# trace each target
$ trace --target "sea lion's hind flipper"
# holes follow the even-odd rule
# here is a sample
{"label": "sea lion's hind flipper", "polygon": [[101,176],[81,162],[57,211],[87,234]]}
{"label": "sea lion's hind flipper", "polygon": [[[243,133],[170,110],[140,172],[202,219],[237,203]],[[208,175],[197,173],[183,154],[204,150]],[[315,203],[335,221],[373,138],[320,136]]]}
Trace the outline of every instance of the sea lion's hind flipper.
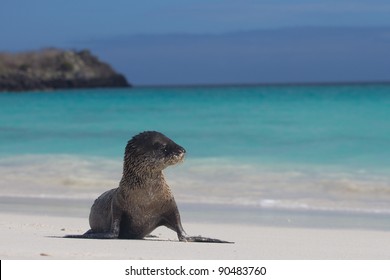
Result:
{"label": "sea lion's hind flipper", "polygon": [[199,236],[187,236],[181,241],[192,242],[197,242],[214,243],[227,243],[234,244],[234,242],[226,241],[218,239],[205,237]]}
{"label": "sea lion's hind flipper", "polygon": [[150,234],[148,235],[146,235],[145,238],[159,238],[159,236]]}
{"label": "sea lion's hind flipper", "polygon": [[118,237],[118,235],[110,232],[97,232],[99,233],[94,232],[90,229],[82,235],[65,235],[64,238],[74,238],[93,239],[117,239]]}

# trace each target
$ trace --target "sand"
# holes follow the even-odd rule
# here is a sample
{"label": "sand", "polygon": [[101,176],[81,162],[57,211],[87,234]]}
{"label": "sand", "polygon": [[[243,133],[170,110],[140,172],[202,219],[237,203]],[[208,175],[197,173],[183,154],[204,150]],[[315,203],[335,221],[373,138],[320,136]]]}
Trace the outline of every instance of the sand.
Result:
{"label": "sand", "polygon": [[377,260],[382,259],[390,259],[390,232],[378,230],[358,229],[325,229],[298,227],[259,226],[240,224],[190,223],[183,223],[187,233],[195,235],[202,235],[236,242],[232,244],[184,243],[178,241],[175,233],[163,227],[156,229],[153,233],[159,237],[152,240],[93,240],[56,238],[68,234],[83,233],[88,227],[88,218],[50,216],[37,214],[29,215],[22,213],[0,213],[0,259],[6,260],[21,259],[116,259],[177,260],[200,259],[244,259],[285,260],[299,259],[303,260],[322,259],[350,260],[365,259]]}

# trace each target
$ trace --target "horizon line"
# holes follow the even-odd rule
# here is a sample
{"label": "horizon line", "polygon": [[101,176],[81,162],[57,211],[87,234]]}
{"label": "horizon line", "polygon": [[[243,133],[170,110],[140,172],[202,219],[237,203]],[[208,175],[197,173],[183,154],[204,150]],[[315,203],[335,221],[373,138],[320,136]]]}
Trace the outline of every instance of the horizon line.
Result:
{"label": "horizon line", "polygon": [[261,87],[284,86],[343,86],[347,86],[351,85],[355,86],[382,85],[390,85],[390,80],[386,81],[381,81],[340,81],[318,82],[273,82],[251,83],[214,83],[176,84],[170,84],[142,85],[138,85],[131,82],[132,88],[203,88],[210,87],[214,88],[223,87]]}

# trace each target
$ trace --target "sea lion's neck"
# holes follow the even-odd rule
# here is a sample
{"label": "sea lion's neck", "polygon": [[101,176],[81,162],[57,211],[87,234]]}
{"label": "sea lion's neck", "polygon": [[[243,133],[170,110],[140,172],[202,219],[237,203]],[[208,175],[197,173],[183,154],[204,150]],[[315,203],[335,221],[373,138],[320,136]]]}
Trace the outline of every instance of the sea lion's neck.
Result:
{"label": "sea lion's neck", "polygon": [[137,170],[131,169],[124,169],[121,181],[120,182],[119,187],[130,188],[134,188],[141,187],[147,185],[154,185],[157,183],[161,184],[161,183],[165,182],[165,179],[162,171],[160,170],[147,170],[143,169],[142,172],[137,172]]}

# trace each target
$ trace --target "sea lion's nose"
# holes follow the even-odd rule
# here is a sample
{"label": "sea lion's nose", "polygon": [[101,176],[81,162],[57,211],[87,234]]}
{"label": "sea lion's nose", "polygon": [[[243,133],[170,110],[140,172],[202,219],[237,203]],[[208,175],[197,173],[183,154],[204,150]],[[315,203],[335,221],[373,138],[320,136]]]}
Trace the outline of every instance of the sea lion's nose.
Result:
{"label": "sea lion's nose", "polygon": [[180,146],[179,151],[184,154],[186,153],[186,150],[182,147],[181,148]]}

